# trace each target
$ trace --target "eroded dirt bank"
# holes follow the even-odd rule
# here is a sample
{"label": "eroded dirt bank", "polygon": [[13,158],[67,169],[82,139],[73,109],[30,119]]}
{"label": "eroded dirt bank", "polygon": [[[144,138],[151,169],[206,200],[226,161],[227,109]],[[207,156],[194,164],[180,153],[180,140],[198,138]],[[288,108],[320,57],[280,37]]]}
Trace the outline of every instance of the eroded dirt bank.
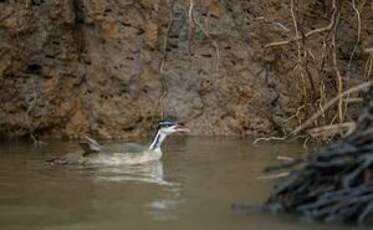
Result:
{"label": "eroded dirt bank", "polygon": [[[76,138],[88,133],[104,138],[121,138],[146,133],[162,115],[174,117],[185,122],[196,134],[218,135],[222,134],[267,135],[277,131],[286,132],[299,124],[336,93],[371,77],[369,70],[373,60],[368,48],[373,46],[373,13],[370,1],[286,1],[276,0],[268,1],[168,0],[125,0],[121,1],[77,0],[48,1],[44,0],[1,0],[0,8],[0,137],[26,136],[32,133],[39,137],[63,137]],[[336,108],[320,120],[319,125],[335,120]],[[352,112],[355,106],[342,106]],[[306,38],[297,40],[296,35]],[[290,41],[279,44],[271,42]]]}

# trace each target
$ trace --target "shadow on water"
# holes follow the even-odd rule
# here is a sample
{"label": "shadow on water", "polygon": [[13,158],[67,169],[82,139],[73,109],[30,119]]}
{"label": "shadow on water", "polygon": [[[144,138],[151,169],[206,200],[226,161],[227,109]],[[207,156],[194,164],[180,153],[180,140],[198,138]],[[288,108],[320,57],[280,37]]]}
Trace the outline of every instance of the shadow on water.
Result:
{"label": "shadow on water", "polygon": [[127,166],[60,166],[54,167],[44,164],[44,160],[80,149],[74,142],[51,142],[39,148],[33,148],[31,143],[0,143],[0,221],[1,229],[46,229],[51,230],[64,229],[174,229],[201,229],[212,228],[216,230],[232,228],[237,229],[301,229],[306,230],[315,228],[322,229],[346,229],[350,227],[323,225],[305,222],[289,216],[279,216],[256,212],[245,214],[233,212],[230,208],[232,203],[242,202],[254,206],[259,206],[266,198],[271,190],[273,182],[269,180],[257,180],[264,167],[274,163],[277,155],[298,156],[304,152],[300,143],[266,143],[253,146],[248,140],[237,138],[173,137],[168,139],[163,148],[164,155],[162,160],[143,165]]}

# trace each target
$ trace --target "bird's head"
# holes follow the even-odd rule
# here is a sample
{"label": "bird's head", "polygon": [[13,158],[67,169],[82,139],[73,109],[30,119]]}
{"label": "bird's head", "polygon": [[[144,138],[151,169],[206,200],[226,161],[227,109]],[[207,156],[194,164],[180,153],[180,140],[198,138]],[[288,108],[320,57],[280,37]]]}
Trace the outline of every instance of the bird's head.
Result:
{"label": "bird's head", "polygon": [[158,130],[164,134],[168,135],[177,132],[189,132],[191,131],[182,124],[170,119],[166,119],[159,122],[159,125]]}
{"label": "bird's head", "polygon": [[149,148],[150,150],[155,151],[160,151],[160,148],[162,143],[168,135],[178,132],[190,132],[190,130],[182,125],[183,124],[178,123],[175,121],[170,119],[166,119],[159,122],[158,128],[156,133]]}

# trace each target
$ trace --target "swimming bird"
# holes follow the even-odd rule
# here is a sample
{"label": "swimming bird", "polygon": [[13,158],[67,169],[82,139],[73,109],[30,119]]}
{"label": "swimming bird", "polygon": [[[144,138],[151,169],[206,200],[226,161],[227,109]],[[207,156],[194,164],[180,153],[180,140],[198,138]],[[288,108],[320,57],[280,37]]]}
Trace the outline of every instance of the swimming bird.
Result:
{"label": "swimming bird", "polygon": [[84,152],[66,154],[64,157],[48,160],[47,162],[53,165],[56,164],[107,164],[111,165],[126,164],[139,164],[151,161],[158,160],[162,157],[162,153],[161,146],[167,136],[173,133],[180,132],[190,132],[190,130],[182,125],[173,120],[167,119],[159,122],[157,130],[151,142],[148,146],[134,143],[114,144],[103,146],[99,144],[93,139],[89,137],[85,137],[84,140],[79,143],[83,151]]}

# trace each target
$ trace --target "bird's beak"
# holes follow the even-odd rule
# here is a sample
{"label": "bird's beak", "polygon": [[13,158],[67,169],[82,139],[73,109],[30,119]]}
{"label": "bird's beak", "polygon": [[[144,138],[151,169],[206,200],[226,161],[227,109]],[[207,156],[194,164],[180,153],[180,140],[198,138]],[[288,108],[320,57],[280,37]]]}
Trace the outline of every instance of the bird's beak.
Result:
{"label": "bird's beak", "polygon": [[175,128],[176,132],[183,132],[190,133],[191,131],[191,130],[180,124],[177,124]]}

